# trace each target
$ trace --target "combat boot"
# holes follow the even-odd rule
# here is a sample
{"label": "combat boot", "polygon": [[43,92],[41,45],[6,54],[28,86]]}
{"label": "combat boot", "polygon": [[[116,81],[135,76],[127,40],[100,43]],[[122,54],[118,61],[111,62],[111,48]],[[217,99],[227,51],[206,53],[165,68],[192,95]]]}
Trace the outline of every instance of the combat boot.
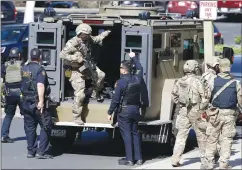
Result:
{"label": "combat boot", "polygon": [[178,162],[180,161],[175,160],[177,159],[172,158],[172,166],[174,167],[178,167],[182,165]]}
{"label": "combat boot", "polygon": [[84,125],[84,122],[83,121],[79,119],[75,119],[74,122],[75,123],[79,125]]}
{"label": "combat boot", "polygon": [[219,169],[232,169],[232,167],[227,164],[229,163],[220,162],[219,165]]}

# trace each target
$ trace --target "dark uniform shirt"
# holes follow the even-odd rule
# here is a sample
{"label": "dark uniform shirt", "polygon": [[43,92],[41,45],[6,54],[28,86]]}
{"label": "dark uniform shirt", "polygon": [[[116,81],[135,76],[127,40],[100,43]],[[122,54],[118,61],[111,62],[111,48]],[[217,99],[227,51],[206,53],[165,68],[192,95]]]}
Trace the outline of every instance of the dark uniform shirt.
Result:
{"label": "dark uniform shirt", "polygon": [[117,85],[115,89],[115,93],[112,100],[110,107],[108,111],[108,114],[111,115],[114,111],[115,109],[119,107],[121,100],[122,95],[124,91],[128,85],[128,81],[126,80],[134,80],[138,78],[138,79],[141,84],[143,77],[143,68],[139,61],[137,57],[133,57],[132,59],[135,65],[136,69],[136,73],[135,75],[129,74],[121,75],[121,78],[117,81]]}

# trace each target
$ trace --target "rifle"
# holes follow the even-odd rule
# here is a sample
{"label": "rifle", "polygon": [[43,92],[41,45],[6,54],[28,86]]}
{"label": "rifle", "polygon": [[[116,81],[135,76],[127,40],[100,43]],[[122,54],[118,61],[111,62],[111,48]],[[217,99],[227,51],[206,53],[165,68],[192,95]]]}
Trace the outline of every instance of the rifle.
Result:
{"label": "rifle", "polygon": [[93,84],[95,85],[97,82],[96,66],[96,64],[90,59],[87,60],[87,57],[83,62],[83,64],[79,69],[80,72],[85,74],[85,72],[88,76],[89,78],[89,75],[91,79]]}

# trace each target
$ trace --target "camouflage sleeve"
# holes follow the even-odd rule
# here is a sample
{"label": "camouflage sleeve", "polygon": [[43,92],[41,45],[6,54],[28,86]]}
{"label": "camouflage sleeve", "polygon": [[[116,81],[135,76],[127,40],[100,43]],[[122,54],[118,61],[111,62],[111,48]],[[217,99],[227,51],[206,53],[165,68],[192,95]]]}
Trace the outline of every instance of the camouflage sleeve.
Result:
{"label": "camouflage sleeve", "polygon": [[64,59],[71,62],[78,62],[83,59],[83,54],[82,56],[81,52],[79,52],[75,46],[78,44],[76,44],[72,41],[68,41],[65,46],[60,53],[60,58],[63,59]]}
{"label": "camouflage sleeve", "polygon": [[108,36],[111,31],[107,30],[108,31],[105,31],[100,34],[96,36],[91,36],[91,38],[94,44],[97,44],[102,45],[103,39]]}
{"label": "camouflage sleeve", "polygon": [[200,80],[195,82],[197,83],[193,85],[196,85],[196,87],[198,91],[200,98],[201,96],[201,100],[200,109],[202,110],[206,109],[209,103],[209,99],[207,98],[205,94],[205,90],[203,85],[201,81]]}
{"label": "camouflage sleeve", "polygon": [[178,104],[179,100],[179,80],[176,80],[175,84],[173,85],[172,94],[172,100],[173,98],[174,103]]}
{"label": "camouflage sleeve", "polygon": [[237,90],[237,94],[238,104],[239,109],[242,111],[242,96],[241,85],[238,81],[237,83],[237,87],[236,85]]}

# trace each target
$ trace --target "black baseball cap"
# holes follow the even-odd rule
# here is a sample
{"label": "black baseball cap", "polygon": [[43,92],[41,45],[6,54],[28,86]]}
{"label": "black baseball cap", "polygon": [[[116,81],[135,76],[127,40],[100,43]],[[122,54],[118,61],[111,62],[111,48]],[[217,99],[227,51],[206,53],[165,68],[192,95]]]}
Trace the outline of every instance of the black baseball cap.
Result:
{"label": "black baseball cap", "polygon": [[39,59],[41,54],[40,50],[37,48],[33,48],[30,53],[31,59]]}
{"label": "black baseball cap", "polygon": [[15,47],[14,47],[12,48],[11,49],[9,55],[10,58],[18,58],[20,53],[20,52],[19,48]]}

